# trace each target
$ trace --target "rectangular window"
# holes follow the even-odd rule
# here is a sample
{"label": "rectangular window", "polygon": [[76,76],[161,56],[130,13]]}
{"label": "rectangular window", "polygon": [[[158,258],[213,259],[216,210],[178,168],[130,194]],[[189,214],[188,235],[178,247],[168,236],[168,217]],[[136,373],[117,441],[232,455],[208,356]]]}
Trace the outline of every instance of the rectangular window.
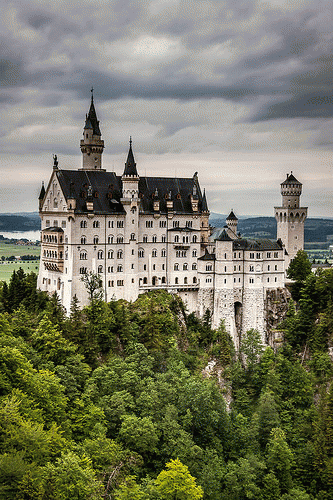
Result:
{"label": "rectangular window", "polygon": [[279,270],[278,269],[278,266],[276,264],[275,266],[275,271]]}
{"label": "rectangular window", "polygon": [[161,240],[164,244],[166,241],[166,236],[164,235],[163,234]]}
{"label": "rectangular window", "polygon": [[117,280],[117,286],[124,286],[124,281],[122,280]]}
{"label": "rectangular window", "polygon": [[111,228],[115,227],[114,226],[114,221],[109,221],[108,223],[108,227]]}
{"label": "rectangular window", "polygon": [[271,252],[267,252],[267,258],[271,258]]}
{"label": "rectangular window", "polygon": [[50,220],[46,220],[46,227],[50,227]]}
{"label": "rectangular window", "polygon": [[270,265],[268,265],[268,271],[270,271]]}
{"label": "rectangular window", "polygon": [[117,228],[123,228],[124,226],[124,221],[117,221]]}
{"label": "rectangular window", "polygon": [[115,286],[114,285],[114,281],[113,280],[109,280],[108,282],[108,286],[111,287]]}
{"label": "rectangular window", "polygon": [[146,223],[146,228],[152,228],[153,226],[153,221],[147,220]]}
{"label": "rectangular window", "polygon": [[58,221],[56,220],[53,221],[53,226],[56,227],[58,227]]}
{"label": "rectangular window", "polygon": [[166,221],[162,221],[162,219],[159,223],[159,227],[162,228],[166,228],[167,224],[167,223]]}
{"label": "rectangular window", "polygon": [[61,227],[64,228],[66,228],[66,221],[62,221],[61,223]]}
{"label": "rectangular window", "polygon": [[278,258],[279,254],[278,256],[278,252],[274,252],[274,258]]}
{"label": "rectangular window", "polygon": [[145,263],[143,267],[144,271],[146,271],[147,267]]}
{"label": "rectangular window", "polygon": [[254,259],[254,253],[250,253],[250,259]]}
{"label": "rectangular window", "polygon": [[256,256],[257,259],[260,259],[261,258],[261,254],[259,253],[257,253]]}
{"label": "rectangular window", "polygon": [[179,227],[179,221],[173,221],[173,226],[174,228]]}
{"label": "rectangular window", "polygon": [[254,272],[254,266],[252,265],[249,266],[249,271],[252,272]]}
{"label": "rectangular window", "polygon": [[250,281],[248,282],[253,284],[254,282],[254,278],[250,278],[249,280]]}

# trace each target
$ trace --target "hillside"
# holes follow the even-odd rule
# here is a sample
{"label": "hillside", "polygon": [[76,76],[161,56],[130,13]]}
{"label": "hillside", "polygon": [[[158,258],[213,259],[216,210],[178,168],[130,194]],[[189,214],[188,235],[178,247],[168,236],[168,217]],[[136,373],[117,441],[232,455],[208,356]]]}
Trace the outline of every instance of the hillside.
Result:
{"label": "hillside", "polygon": [[[252,218],[239,219],[238,228],[243,237],[260,238],[269,238],[273,239],[276,238],[276,222],[274,217],[256,217]],[[305,242],[324,242],[333,240],[333,219],[315,218],[308,218],[305,223]],[[218,214],[214,214],[214,216],[210,218],[210,223],[216,227],[223,227],[225,224],[225,218],[222,216],[218,216]]]}

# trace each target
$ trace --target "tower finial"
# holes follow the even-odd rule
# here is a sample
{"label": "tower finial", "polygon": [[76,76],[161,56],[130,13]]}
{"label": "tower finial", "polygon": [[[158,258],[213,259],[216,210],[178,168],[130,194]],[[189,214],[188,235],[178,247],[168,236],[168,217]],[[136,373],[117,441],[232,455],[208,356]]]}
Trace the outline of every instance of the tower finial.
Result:
{"label": "tower finial", "polygon": [[130,148],[132,144],[132,139],[131,135],[129,140]]}
{"label": "tower finial", "polygon": [[92,85],[91,90],[91,102],[93,102],[93,93],[94,89]]}

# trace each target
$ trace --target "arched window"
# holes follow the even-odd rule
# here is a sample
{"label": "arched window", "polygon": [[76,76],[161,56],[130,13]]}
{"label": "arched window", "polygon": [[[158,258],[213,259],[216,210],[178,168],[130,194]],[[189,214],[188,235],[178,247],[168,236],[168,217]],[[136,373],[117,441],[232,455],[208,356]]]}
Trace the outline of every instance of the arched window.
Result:
{"label": "arched window", "polygon": [[174,265],[174,270],[177,271],[179,270],[179,265],[180,264],[176,263]]}
{"label": "arched window", "polygon": [[117,243],[123,243],[124,239],[123,240],[123,236],[119,235],[118,237],[117,235]]}
{"label": "arched window", "polygon": [[152,257],[157,257],[157,251],[158,250],[154,249],[152,251]]}
{"label": "arched window", "polygon": [[118,265],[117,268],[117,272],[123,272],[123,266],[122,265]]}
{"label": "arched window", "polygon": [[179,242],[179,237],[177,234],[174,238],[174,242],[177,243]]}
{"label": "arched window", "polygon": [[87,221],[86,220],[82,220],[80,223],[80,227],[82,228],[86,228],[87,226]]}
{"label": "arched window", "polygon": [[162,278],[162,284],[165,284],[166,282],[166,278],[164,275]]}
{"label": "arched window", "polygon": [[81,253],[80,251],[80,260],[87,260],[87,253],[86,251],[82,251]]}
{"label": "arched window", "polygon": [[147,277],[144,277],[143,280],[143,284],[147,284]]}
{"label": "arched window", "polygon": [[157,242],[157,237],[158,236],[154,235],[152,237],[152,242],[155,243]]}
{"label": "arched window", "polygon": [[133,240],[131,241],[135,240],[135,233],[131,233],[130,238],[130,240]]}
{"label": "arched window", "polygon": [[93,228],[99,228],[100,226],[100,224],[98,220],[97,220],[93,222]]}
{"label": "arched window", "polygon": [[139,248],[138,252],[138,256],[141,258],[145,257],[144,256],[144,249],[140,248]]}
{"label": "arched window", "polygon": [[162,257],[166,257],[166,249],[162,249],[161,254]]}
{"label": "arched window", "polygon": [[104,266],[100,265],[98,267],[98,274],[102,274],[103,272],[103,267]]}
{"label": "arched window", "polygon": [[99,243],[99,239],[98,236],[94,236],[93,240],[93,244],[95,244],[95,245]]}
{"label": "arched window", "polygon": [[194,263],[192,265],[192,270],[197,270],[197,265],[198,264]]}
{"label": "arched window", "polygon": [[188,265],[189,264],[185,263],[183,265],[183,270],[188,270]]}
{"label": "arched window", "polygon": [[109,250],[108,253],[108,259],[113,259],[114,254],[113,250]]}
{"label": "arched window", "polygon": [[108,238],[108,244],[113,244],[113,237],[114,239],[113,235],[109,235]]}
{"label": "arched window", "polygon": [[143,243],[147,243],[148,241],[148,237],[149,236],[145,235],[143,237]]}
{"label": "arched window", "polygon": [[175,284],[178,284],[178,277],[176,277],[175,280]]}
{"label": "arched window", "polygon": [[195,234],[192,239],[192,242],[195,243],[197,242],[197,237]]}
{"label": "arched window", "polygon": [[101,250],[99,250],[97,254],[97,258],[99,259],[103,259],[103,251]]}
{"label": "arched window", "polygon": [[197,278],[195,277],[193,277],[193,284],[197,283]]}
{"label": "arched window", "polygon": [[80,274],[86,274],[87,270],[87,268],[85,267],[80,267],[80,271],[79,269]]}
{"label": "arched window", "polygon": [[187,284],[188,282],[188,280],[186,276],[184,279],[184,284]]}
{"label": "arched window", "polygon": [[122,259],[123,257],[123,252],[122,250],[118,250],[117,253],[117,259]]}

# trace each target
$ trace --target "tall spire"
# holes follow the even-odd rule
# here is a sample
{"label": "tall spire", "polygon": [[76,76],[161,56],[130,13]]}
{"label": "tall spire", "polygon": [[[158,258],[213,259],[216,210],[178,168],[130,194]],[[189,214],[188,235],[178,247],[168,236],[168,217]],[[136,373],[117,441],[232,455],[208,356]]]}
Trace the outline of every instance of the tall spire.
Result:
{"label": "tall spire", "polygon": [[125,167],[123,175],[126,176],[133,176],[138,177],[135,160],[134,161],[134,156],[132,148],[132,139],[130,135],[129,145],[130,143],[129,150],[127,160],[125,164]]}
{"label": "tall spire", "polygon": [[101,136],[101,132],[99,126],[99,121],[98,121],[96,112],[94,104],[93,91],[93,86],[91,89],[91,102],[89,112],[87,116],[86,115],[85,129],[92,128],[93,130],[93,134]]}
{"label": "tall spire", "polygon": [[102,170],[102,155],[104,147],[104,142],[101,138],[101,133],[94,104],[93,87],[91,90],[91,100],[89,112],[86,116],[85,124],[83,132],[83,138],[80,142],[80,146],[83,157],[83,161],[82,170]]}
{"label": "tall spire", "polygon": [[204,191],[202,199],[202,204],[201,202],[202,208],[202,212],[208,212],[209,210],[208,211],[208,206],[206,197],[205,188]]}

